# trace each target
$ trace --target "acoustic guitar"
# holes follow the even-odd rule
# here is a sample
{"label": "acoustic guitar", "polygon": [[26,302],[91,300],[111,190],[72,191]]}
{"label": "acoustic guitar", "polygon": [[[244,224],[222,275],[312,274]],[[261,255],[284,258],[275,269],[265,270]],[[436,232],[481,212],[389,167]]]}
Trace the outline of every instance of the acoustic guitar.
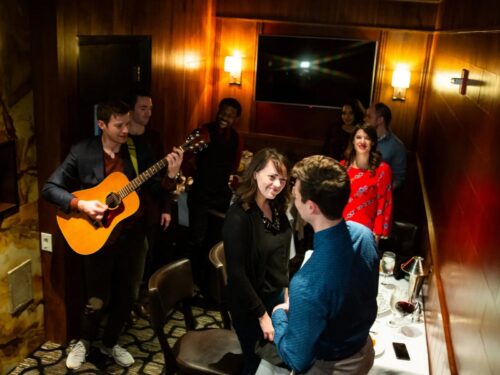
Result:
{"label": "acoustic guitar", "polygon": [[[113,231],[120,222],[134,214],[139,209],[140,199],[135,190],[168,165],[167,161],[164,157],[131,181],[122,172],[114,172],[110,174],[100,183],[92,188],[73,192],[74,197],[84,200],[99,200],[107,205],[108,209],[101,221],[96,221],[90,218],[87,214],[79,212],[72,212],[68,214],[60,211],[57,214],[57,223],[64,237],[71,248],[77,253],[83,255],[89,255],[95,253],[105,245]],[[209,133],[197,130],[188,136],[184,144],[179,147],[185,152],[198,152],[206,148],[209,142]]]}

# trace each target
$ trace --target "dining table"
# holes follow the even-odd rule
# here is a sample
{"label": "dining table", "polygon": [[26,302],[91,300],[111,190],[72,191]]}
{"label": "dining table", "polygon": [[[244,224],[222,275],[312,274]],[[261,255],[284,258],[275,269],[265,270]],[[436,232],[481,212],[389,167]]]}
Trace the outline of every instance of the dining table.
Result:
{"label": "dining table", "polygon": [[[379,290],[377,299],[378,307],[377,317],[370,330],[370,335],[374,343],[375,355],[374,365],[370,371],[369,375],[386,374],[419,375],[429,375],[429,367],[424,312],[422,308],[418,311],[403,318],[395,316],[391,308],[391,297],[396,289],[407,291],[409,286],[409,281],[405,278],[397,280],[392,276],[385,277],[381,275],[379,282]],[[407,351],[409,359],[397,359],[393,343],[397,346],[402,343]],[[421,296],[417,295],[418,306],[423,306]]]}
{"label": "dining table", "polygon": [[[391,297],[396,290],[402,290],[408,293],[409,284],[408,277],[395,280],[394,276],[387,276],[380,274],[377,301],[378,309],[376,319],[370,330],[370,336],[374,344],[375,356],[374,364],[368,375],[396,375],[429,375],[429,366],[424,313],[422,296],[417,294],[416,299],[420,308],[416,312],[403,317],[395,316],[391,308]],[[263,359],[256,373],[258,375],[288,375],[293,373],[283,368],[275,366]],[[393,343],[400,347],[402,346],[407,350],[408,359],[397,359]],[[303,265],[312,254],[312,250],[307,250],[305,256]]]}

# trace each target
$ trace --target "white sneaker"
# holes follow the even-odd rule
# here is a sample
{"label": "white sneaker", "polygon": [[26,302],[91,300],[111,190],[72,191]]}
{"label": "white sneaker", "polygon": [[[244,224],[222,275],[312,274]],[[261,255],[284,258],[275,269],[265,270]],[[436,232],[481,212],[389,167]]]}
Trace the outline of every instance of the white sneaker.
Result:
{"label": "white sneaker", "polygon": [[113,358],[116,363],[117,364],[122,367],[129,367],[135,362],[133,357],[128,351],[117,344],[113,348],[109,348],[101,345],[100,352]]}
{"label": "white sneaker", "polygon": [[67,357],[66,362],[66,367],[69,369],[73,369],[75,370],[80,368],[85,361],[87,353],[86,347],[81,340],[72,346],[71,350]]}

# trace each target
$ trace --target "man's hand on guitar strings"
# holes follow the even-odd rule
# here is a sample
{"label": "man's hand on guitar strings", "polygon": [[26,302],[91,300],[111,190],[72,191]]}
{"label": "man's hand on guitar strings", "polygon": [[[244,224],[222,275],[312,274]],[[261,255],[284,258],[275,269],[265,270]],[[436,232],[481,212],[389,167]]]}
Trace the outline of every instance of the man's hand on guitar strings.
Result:
{"label": "man's hand on guitar strings", "polygon": [[168,177],[172,179],[175,178],[178,173],[179,173],[183,158],[183,150],[180,148],[174,147],[172,152],[167,155],[166,160],[167,158],[168,168]]}
{"label": "man's hand on guitar strings", "polygon": [[99,221],[103,219],[105,213],[108,209],[108,205],[104,204],[97,200],[88,201],[86,200],[78,200],[78,210],[88,215],[92,220]]}

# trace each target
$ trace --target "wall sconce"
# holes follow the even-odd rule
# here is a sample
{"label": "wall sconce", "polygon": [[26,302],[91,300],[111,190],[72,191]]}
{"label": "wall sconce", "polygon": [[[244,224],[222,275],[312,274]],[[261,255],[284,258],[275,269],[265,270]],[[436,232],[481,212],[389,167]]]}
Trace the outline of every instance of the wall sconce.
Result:
{"label": "wall sconce", "polygon": [[241,76],[242,64],[242,60],[241,56],[234,55],[232,56],[226,56],[224,63],[224,71],[229,73],[230,78],[229,83],[231,85],[241,85]]}
{"label": "wall sconce", "polygon": [[465,69],[462,69],[461,78],[451,78],[451,83],[454,84],[459,85],[459,92],[461,95],[465,95],[468,82],[469,82],[469,70]]}
{"label": "wall sconce", "polygon": [[397,64],[392,77],[392,87],[394,88],[392,100],[395,101],[405,101],[406,89],[409,88],[411,74],[407,65],[405,64]]}

